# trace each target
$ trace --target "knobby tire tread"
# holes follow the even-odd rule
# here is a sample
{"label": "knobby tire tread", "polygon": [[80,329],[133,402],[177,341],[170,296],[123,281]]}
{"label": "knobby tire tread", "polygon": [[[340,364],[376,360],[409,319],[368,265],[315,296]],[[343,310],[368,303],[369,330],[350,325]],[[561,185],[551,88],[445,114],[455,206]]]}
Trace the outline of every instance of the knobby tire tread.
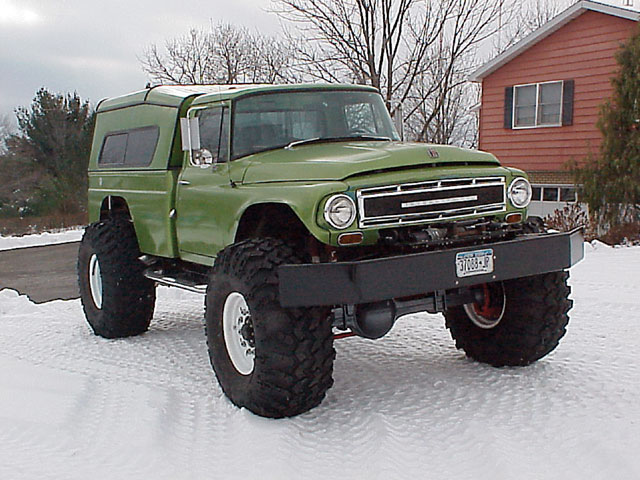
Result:
{"label": "knobby tire tread", "polygon": [[[326,309],[312,308],[286,309],[280,306],[278,298],[278,267],[284,264],[301,263],[293,250],[281,240],[267,238],[249,240],[235,244],[223,250],[217,257],[208,288],[205,310],[208,346],[213,367],[222,388],[234,404],[248,409],[261,416],[277,418],[294,416],[307,411],[321,403],[327,391],[333,384],[332,373],[335,354],[333,347],[333,333]],[[236,379],[237,374],[227,359],[223,336],[219,334],[221,319],[221,309],[232,285],[236,280],[249,306],[255,331],[256,345],[255,367],[249,379]]]}
{"label": "knobby tire tread", "polygon": [[570,288],[567,284],[568,272],[560,271],[534,276],[526,277],[504,282],[507,303],[503,319],[497,326],[491,329],[482,329],[472,323],[462,307],[451,308],[445,314],[446,324],[458,349],[462,349],[469,358],[498,367],[507,366],[526,366],[547,355],[557,347],[560,340],[565,334],[569,318],[568,313],[574,303],[569,298]]}
{"label": "knobby tire tread", "polygon": [[[143,276],[144,266],[139,259],[140,253],[133,224],[127,219],[117,217],[90,224],[85,230],[81,243],[78,261],[78,276],[81,301],[88,321],[95,334],[107,338],[118,338],[138,335],[148,330],[155,306],[155,283]],[[93,253],[97,254],[101,272],[103,288],[103,303],[101,309],[97,309],[92,299],[88,283],[88,261]]]}

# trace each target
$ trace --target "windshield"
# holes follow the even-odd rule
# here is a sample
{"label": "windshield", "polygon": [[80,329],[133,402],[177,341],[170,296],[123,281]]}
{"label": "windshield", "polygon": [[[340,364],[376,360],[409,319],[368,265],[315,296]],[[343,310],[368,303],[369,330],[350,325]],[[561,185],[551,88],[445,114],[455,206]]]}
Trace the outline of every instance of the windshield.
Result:
{"label": "windshield", "polygon": [[335,139],[340,140],[361,138],[365,140],[395,140],[399,139],[387,110],[379,94],[365,91],[301,91],[295,92],[261,94],[236,100],[234,111],[232,142],[232,158],[238,158],[262,151],[294,145],[298,142],[302,143],[306,140],[318,141]]}

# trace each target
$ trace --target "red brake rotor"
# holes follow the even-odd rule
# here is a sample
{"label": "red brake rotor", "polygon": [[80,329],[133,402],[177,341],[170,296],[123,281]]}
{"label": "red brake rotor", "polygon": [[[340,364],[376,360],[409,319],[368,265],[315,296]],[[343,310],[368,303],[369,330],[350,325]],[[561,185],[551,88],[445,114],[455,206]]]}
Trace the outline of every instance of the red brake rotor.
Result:
{"label": "red brake rotor", "polygon": [[502,292],[499,286],[497,287],[498,291],[494,288],[490,288],[488,284],[482,284],[483,292],[483,301],[481,304],[477,303],[472,304],[474,311],[479,315],[487,319],[493,320],[497,319],[502,315],[503,307],[502,303],[504,299]]}

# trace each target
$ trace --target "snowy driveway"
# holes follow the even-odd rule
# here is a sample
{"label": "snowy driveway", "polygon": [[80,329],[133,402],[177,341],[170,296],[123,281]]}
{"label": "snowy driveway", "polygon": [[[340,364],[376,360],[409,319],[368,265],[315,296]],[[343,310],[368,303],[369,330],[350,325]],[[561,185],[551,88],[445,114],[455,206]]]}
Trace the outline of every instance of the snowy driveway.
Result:
{"label": "snowy driveway", "polygon": [[587,248],[586,260],[572,270],[573,308],[568,333],[554,353],[529,368],[497,369],[469,361],[453,345],[440,315],[413,315],[400,320],[390,335],[377,342],[354,338],[336,343],[335,384],[320,407],[294,419],[266,420],[230,405],[217,385],[208,362],[201,320],[203,311],[201,297],[162,287],[150,332],[138,338],[110,341],[93,336],[85,324],[79,301],[58,301],[37,305],[11,291],[0,290],[0,479],[167,479],[200,478],[285,479],[290,478],[423,479],[583,479],[640,478],[640,351],[637,344],[640,337],[640,248]]}

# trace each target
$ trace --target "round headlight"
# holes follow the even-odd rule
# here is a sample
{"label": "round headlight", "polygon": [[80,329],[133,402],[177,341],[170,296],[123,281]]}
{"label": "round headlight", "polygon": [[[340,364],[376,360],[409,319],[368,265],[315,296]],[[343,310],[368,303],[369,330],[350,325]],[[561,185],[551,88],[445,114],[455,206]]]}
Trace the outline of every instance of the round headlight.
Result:
{"label": "round headlight", "polygon": [[356,206],[352,199],[346,195],[340,194],[332,197],[326,202],[324,210],[324,218],[328,223],[337,229],[343,229],[349,227],[355,219],[356,215]]}
{"label": "round headlight", "polygon": [[513,206],[517,208],[524,208],[528,206],[532,197],[532,189],[528,180],[522,177],[518,177],[512,181],[509,187],[508,196]]}

